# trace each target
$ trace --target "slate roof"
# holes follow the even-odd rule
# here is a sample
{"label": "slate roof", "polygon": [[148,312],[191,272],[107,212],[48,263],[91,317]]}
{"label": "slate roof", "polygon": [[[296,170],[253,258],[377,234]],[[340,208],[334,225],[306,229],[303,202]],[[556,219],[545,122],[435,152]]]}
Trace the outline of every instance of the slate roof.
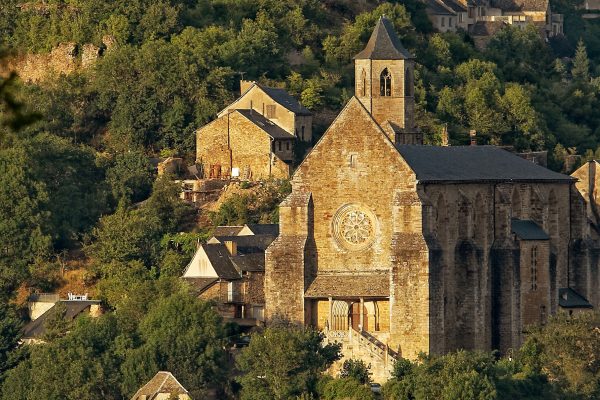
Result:
{"label": "slate roof", "polygon": [[305,297],[310,298],[349,297],[389,297],[390,293],[389,286],[389,276],[385,274],[371,275],[318,275],[309,286],[305,293]]}
{"label": "slate roof", "polygon": [[227,280],[241,279],[240,273],[236,269],[231,260],[229,252],[224,244],[203,244],[202,246],[207,255],[208,258],[219,278]]}
{"label": "slate roof", "polygon": [[157,398],[159,394],[185,394],[189,395],[188,391],[184,388],[170,372],[164,371],[159,371],[149,382],[138,390],[131,399],[134,400],[141,400],[145,396],[144,400],[153,400]]}
{"label": "slate roof", "polygon": [[195,295],[199,295],[211,286],[218,281],[218,278],[213,278],[209,277],[205,278],[201,278],[183,277],[183,278],[190,286],[192,290]]}
{"label": "slate roof", "polygon": [[61,300],[36,319],[26,324],[23,330],[23,337],[27,339],[30,338],[40,338],[44,335],[46,330],[45,325],[46,321],[56,313],[56,304],[60,304],[65,306],[66,313],[65,314],[65,320],[71,321],[84,312],[88,310],[91,305],[100,304],[100,301],[92,300],[83,301]]}
{"label": "slate roof", "polygon": [[266,118],[258,112],[246,109],[238,109],[234,111],[236,111],[242,115],[247,119],[265,132],[274,139],[295,139],[295,136],[286,131],[285,130]]}
{"label": "slate roof", "polygon": [[467,10],[466,6],[459,2],[454,0],[441,0],[444,4],[445,5],[451,9],[456,12],[466,12]]}
{"label": "slate roof", "polygon": [[226,241],[231,241],[236,242],[238,252],[244,253],[246,254],[251,253],[264,252],[271,243],[275,239],[275,235],[258,234],[260,235],[236,236],[215,236],[210,240],[215,239],[222,243]]}
{"label": "slate roof", "polygon": [[548,240],[551,238],[549,236],[538,224],[531,220],[522,220],[514,218],[511,221],[511,229],[514,234],[522,240]]}
{"label": "slate roof", "polygon": [[593,307],[588,300],[574,290],[570,288],[559,288],[559,306],[563,308],[593,308]]}
{"label": "slate roof", "polygon": [[242,271],[255,272],[260,272],[265,270],[265,255],[263,251],[259,253],[241,254],[231,257],[231,260],[238,270]]}
{"label": "slate roof", "polygon": [[308,116],[313,114],[309,110],[300,104],[297,99],[290,95],[285,89],[279,88],[275,88],[269,87],[256,83],[255,85],[257,86],[270,96],[274,101],[296,114],[300,115],[304,115]]}
{"label": "slate roof", "polygon": [[508,24],[503,21],[478,21],[471,27],[470,31],[471,35],[476,36],[492,36],[499,31],[504,28]]}
{"label": "slate roof", "polygon": [[243,228],[243,226],[218,226],[214,229],[213,234],[213,236],[236,236]]}
{"label": "slate roof", "polygon": [[455,12],[449,7],[441,1],[437,0],[426,0],[426,2],[427,12],[434,15],[455,15]]}
{"label": "slate roof", "polygon": [[492,7],[499,8],[503,11],[546,11],[548,7],[549,0],[492,0]]}
{"label": "slate roof", "polygon": [[543,181],[568,183],[573,181],[572,177],[551,171],[497,147],[493,146],[451,146],[447,147],[418,145],[400,145],[396,147],[401,155],[415,173],[417,178],[421,182],[504,182],[508,181],[529,182]]}
{"label": "slate roof", "polygon": [[366,59],[389,60],[410,59],[414,58],[404,47],[401,42],[396,33],[392,23],[386,18],[383,15],[378,21],[376,26],[365,48],[353,58],[356,59]]}
{"label": "slate roof", "polygon": [[267,235],[278,236],[279,234],[279,224],[246,224],[247,227],[256,235]]}

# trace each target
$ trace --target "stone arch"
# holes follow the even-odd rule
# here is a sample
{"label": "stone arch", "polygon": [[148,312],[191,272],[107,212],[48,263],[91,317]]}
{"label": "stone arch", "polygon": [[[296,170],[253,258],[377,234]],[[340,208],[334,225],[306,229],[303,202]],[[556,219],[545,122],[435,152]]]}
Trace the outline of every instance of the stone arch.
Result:
{"label": "stone arch", "polygon": [[412,73],[412,69],[408,67],[405,71],[405,80],[404,84],[405,96],[408,97],[413,96],[414,89],[414,85]]}
{"label": "stone arch", "polygon": [[522,203],[519,186],[515,186],[513,190],[513,192],[511,202],[511,212],[512,218],[519,218],[519,220],[522,216]]}
{"label": "stone arch", "polygon": [[384,97],[388,97],[392,95],[392,76],[388,69],[389,68],[384,68],[381,73],[380,76],[380,96]]}
{"label": "stone arch", "polygon": [[554,190],[552,188],[548,196],[548,233],[552,239],[557,239],[559,235],[559,212],[558,201]]}
{"label": "stone arch", "polygon": [[348,303],[344,301],[334,300],[332,307],[332,320],[330,324],[330,330],[336,330],[343,331],[348,330],[348,322],[349,308]]}
{"label": "stone arch", "polygon": [[440,193],[437,199],[436,206],[436,230],[439,242],[443,246],[441,247],[445,246],[448,240],[448,210],[446,202],[444,197],[442,193]]}
{"label": "stone arch", "polygon": [[543,202],[540,195],[536,189],[533,186],[530,191],[530,219],[537,223],[539,226],[544,227],[544,207]]}
{"label": "stone arch", "polygon": [[470,235],[472,224],[472,205],[470,201],[466,195],[459,193],[459,199],[457,213],[457,218],[458,238],[463,239],[469,238],[472,236]]}
{"label": "stone arch", "polygon": [[484,199],[481,193],[477,192],[475,199],[474,206],[474,222],[473,237],[476,242],[481,243],[485,243],[488,234],[487,227],[486,213],[487,209]]}

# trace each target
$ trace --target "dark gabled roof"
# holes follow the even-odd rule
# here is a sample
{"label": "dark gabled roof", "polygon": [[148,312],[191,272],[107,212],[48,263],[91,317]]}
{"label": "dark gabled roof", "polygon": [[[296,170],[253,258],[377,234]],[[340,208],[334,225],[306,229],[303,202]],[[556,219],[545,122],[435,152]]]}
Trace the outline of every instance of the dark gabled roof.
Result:
{"label": "dark gabled roof", "polygon": [[285,89],[279,88],[275,88],[269,87],[256,83],[255,85],[261,89],[271,97],[275,101],[290,111],[296,114],[301,115],[313,115],[310,111],[299,103],[297,99],[290,95]]}
{"label": "dark gabled roof", "polygon": [[213,278],[209,277],[203,278],[182,277],[189,285],[193,294],[198,295],[202,293],[216,282],[218,281],[218,278]]}
{"label": "dark gabled roof", "polygon": [[452,0],[441,0],[444,4],[446,6],[456,12],[466,12],[467,10],[466,6],[459,2],[460,1]]}
{"label": "dark gabled roof", "polygon": [[492,0],[492,7],[498,8],[504,11],[513,11],[511,12],[520,11],[547,11],[549,0]]}
{"label": "dark gabled roof", "polygon": [[246,224],[246,225],[254,234],[255,235],[267,235],[278,236],[279,234],[279,224]]}
{"label": "dark gabled roof", "polygon": [[571,288],[559,288],[559,306],[563,308],[593,308],[593,307],[588,300]]}
{"label": "dark gabled roof", "polygon": [[506,22],[502,21],[477,21],[470,29],[470,34],[473,36],[492,36],[499,31],[505,27],[508,26]]}
{"label": "dark gabled roof", "polygon": [[243,226],[218,226],[214,229],[213,234],[213,236],[236,236],[243,228]]}
{"label": "dark gabled roof", "polygon": [[246,254],[260,252],[264,252],[271,243],[276,237],[272,235],[265,235],[261,234],[259,235],[237,236],[215,236],[214,238],[218,240],[220,243],[224,243],[226,241],[231,241],[236,242],[238,252]]}
{"label": "dark gabled roof", "polygon": [[241,254],[231,257],[231,259],[236,268],[241,271],[254,272],[259,272],[264,271],[265,267],[265,255],[263,251],[259,253]]}
{"label": "dark gabled roof", "polygon": [[148,400],[153,400],[157,398],[159,394],[168,394],[172,395],[188,394],[188,392],[177,380],[170,372],[164,371],[159,371],[153,378],[136,392],[132,398],[132,400],[139,400],[143,399]]}
{"label": "dark gabled roof", "polygon": [[62,304],[65,308],[65,321],[71,321],[83,312],[87,310],[90,306],[100,304],[100,301],[90,300],[83,301],[77,300],[78,301],[68,300],[61,300],[36,319],[26,324],[23,330],[23,337],[27,339],[30,338],[40,338],[45,334],[46,330],[45,324],[49,317],[50,319],[56,312],[56,304]]}
{"label": "dark gabled roof", "polygon": [[511,221],[511,229],[514,234],[522,240],[548,240],[551,238],[549,236],[538,224],[531,220],[522,220],[514,218]]}
{"label": "dark gabled roof", "polygon": [[504,182],[508,181],[529,182],[535,182],[539,181],[568,183],[574,180],[569,176],[554,172],[494,146],[452,146],[448,147],[416,145],[400,145],[396,147],[401,155],[415,173],[418,181],[423,182]]}
{"label": "dark gabled roof", "polygon": [[386,18],[382,16],[378,21],[376,26],[365,48],[353,58],[356,59],[368,59],[387,60],[410,59],[414,58],[403,46],[399,39],[391,22]]}
{"label": "dark gabled roof", "polygon": [[265,132],[274,139],[288,139],[292,140],[295,139],[295,136],[286,131],[277,125],[260,114],[258,112],[246,109],[237,109],[235,111],[241,114],[247,119]]}
{"label": "dark gabled roof", "polygon": [[426,0],[427,12],[434,15],[455,15],[456,13],[440,0]]}
{"label": "dark gabled roof", "polygon": [[211,264],[220,279],[233,280],[241,278],[240,274],[236,269],[231,260],[229,252],[224,244],[215,243],[217,244],[203,244],[202,246]]}
{"label": "dark gabled roof", "polygon": [[390,279],[388,274],[372,274],[368,275],[318,275],[309,286],[305,293],[305,297],[310,298],[349,297],[389,297],[390,293],[389,284]]}

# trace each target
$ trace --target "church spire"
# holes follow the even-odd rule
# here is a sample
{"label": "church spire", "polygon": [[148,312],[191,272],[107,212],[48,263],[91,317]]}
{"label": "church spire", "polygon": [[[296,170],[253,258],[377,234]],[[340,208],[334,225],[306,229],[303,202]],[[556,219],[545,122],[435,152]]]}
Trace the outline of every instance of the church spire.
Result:
{"label": "church spire", "polygon": [[414,57],[405,49],[397,35],[391,21],[384,16],[380,16],[376,26],[365,48],[353,58],[356,60],[360,59],[383,60],[400,60],[413,59]]}

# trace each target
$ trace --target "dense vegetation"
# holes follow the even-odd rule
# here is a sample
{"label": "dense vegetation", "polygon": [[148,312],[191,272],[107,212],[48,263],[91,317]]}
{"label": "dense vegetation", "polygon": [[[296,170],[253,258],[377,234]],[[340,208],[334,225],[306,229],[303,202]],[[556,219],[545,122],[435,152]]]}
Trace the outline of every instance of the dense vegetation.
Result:
{"label": "dense vegetation", "polygon": [[[370,398],[368,367],[349,362],[340,380],[321,376],[337,355],[335,347],[321,350],[319,334],[281,325],[254,339],[236,366],[243,372],[260,370],[269,380],[248,373],[233,381],[224,350],[236,329],[224,325],[209,305],[191,298],[178,278],[198,239],[205,239],[210,226],[198,227],[196,211],[178,201],[178,188],[166,179],[155,180],[149,156],[179,154],[191,162],[194,151],[194,131],[234,98],[240,77],[286,88],[315,113],[316,131],[320,134],[353,93],[352,56],[364,46],[380,14],[391,18],[406,47],[417,56],[416,90],[418,122],[429,143],[439,143],[442,128],[447,125],[452,144],[466,143],[468,129],[477,129],[480,142],[511,145],[521,150],[549,149],[553,168],[562,169],[565,156],[579,152],[589,158],[599,156],[600,118],[599,22],[581,20],[574,0],[557,2],[554,7],[565,14],[567,37],[545,45],[534,29],[505,29],[492,40],[485,51],[476,50],[466,34],[434,34],[420,1],[276,0],[53,0],[28,2],[3,0],[0,9],[1,56],[49,52],[61,43],[96,44],[105,52],[92,67],[35,83],[20,82],[16,76],[0,77],[0,391],[2,399],[104,399],[128,397],[159,369],[170,369],[199,399],[206,388],[216,383],[226,392],[250,399],[260,394],[273,398]],[[534,335],[512,361],[497,361],[494,355],[459,353],[440,358],[426,357],[415,363],[399,362],[395,378],[384,389],[384,398],[439,398],[442,389],[461,398],[563,398],[598,398],[599,392],[597,316],[572,320],[559,319]],[[82,318],[69,325],[59,317],[52,322],[47,346],[18,347],[19,333],[24,321],[16,300],[18,288],[48,291],[60,284],[66,260],[76,255],[84,260],[86,284],[94,285],[107,308],[116,311],[96,319]],[[209,217],[213,224],[276,221],[276,204],[290,189],[286,183],[269,183],[263,193],[234,196]],[[436,387],[422,388],[423,383],[440,382]],[[284,343],[288,352],[271,351]]]}

